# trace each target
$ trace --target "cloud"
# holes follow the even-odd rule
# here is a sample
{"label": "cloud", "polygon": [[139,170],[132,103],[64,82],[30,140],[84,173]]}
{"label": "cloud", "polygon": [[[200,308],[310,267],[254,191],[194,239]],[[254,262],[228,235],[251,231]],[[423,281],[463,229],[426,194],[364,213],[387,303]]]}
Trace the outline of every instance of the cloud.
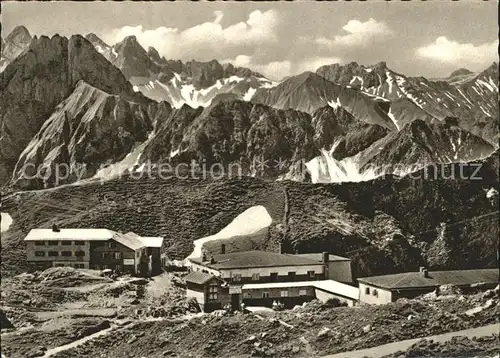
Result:
{"label": "cloud", "polygon": [[468,66],[485,66],[496,60],[498,52],[498,41],[494,41],[489,43],[484,43],[477,46],[471,43],[466,43],[462,44],[458,42],[449,40],[444,36],[436,38],[435,42],[425,46],[417,48],[415,52],[417,56],[426,59],[430,59],[449,64],[460,65],[461,67]]}
{"label": "cloud", "polygon": [[358,20],[351,20],[341,28],[348,34],[342,35],[337,35],[332,38],[320,37],[315,40],[315,44],[328,48],[353,47],[366,46],[373,42],[393,35],[394,33],[386,23],[377,21],[371,18],[365,22],[362,22]]}
{"label": "cloud", "polygon": [[231,63],[236,66],[249,68],[262,74],[268,78],[274,80],[280,80],[285,77],[298,74],[307,71],[315,71],[317,68],[327,64],[340,63],[341,59],[337,57],[311,57],[296,62],[288,60],[278,61],[272,61],[267,63],[259,64],[254,62],[252,56],[244,55],[240,55],[235,58],[222,61],[224,63]]}
{"label": "cloud", "polygon": [[250,13],[246,21],[232,24],[224,28],[221,24],[224,15],[223,11],[214,11],[214,21],[202,23],[186,29],[161,27],[151,30],[145,30],[142,25],[136,26],[125,26],[111,31],[103,36],[104,40],[111,44],[121,41],[127,36],[135,35],[143,47],[153,46],[165,57],[175,59],[190,59],[207,60],[219,57],[230,52],[241,52],[242,48],[262,46],[277,41],[276,29],[280,21],[279,14],[274,10],[264,11],[256,10]]}

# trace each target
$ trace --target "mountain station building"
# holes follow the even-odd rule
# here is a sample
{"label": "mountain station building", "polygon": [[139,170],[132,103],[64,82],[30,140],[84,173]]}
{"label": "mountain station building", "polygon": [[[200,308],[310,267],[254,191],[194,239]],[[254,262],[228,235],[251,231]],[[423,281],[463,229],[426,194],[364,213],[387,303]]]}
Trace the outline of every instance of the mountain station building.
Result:
{"label": "mountain station building", "polygon": [[[187,288],[186,295],[196,299],[203,311],[208,312],[222,308],[229,304],[235,309],[239,309],[242,302],[248,306],[271,306],[274,301],[279,301],[286,307],[291,307],[316,298],[323,300],[336,299],[352,307],[357,302],[359,295],[358,288],[328,278],[333,274],[328,272],[330,255],[326,252],[313,257],[262,251],[246,251],[244,252],[222,253],[208,258],[188,258],[188,264],[191,272],[185,277]],[[352,277],[348,277],[351,271],[349,261],[349,269],[335,275],[345,279],[346,282],[352,282]]]}
{"label": "mountain station building", "polygon": [[161,265],[160,258],[154,251],[161,250],[160,238],[150,238],[144,239],[140,236],[132,232],[126,234],[105,229],[69,228],[59,229],[56,225],[51,229],[32,229],[25,238],[28,264],[35,270],[44,270],[50,267],[69,267],[100,270],[110,269],[141,276],[148,276]]}

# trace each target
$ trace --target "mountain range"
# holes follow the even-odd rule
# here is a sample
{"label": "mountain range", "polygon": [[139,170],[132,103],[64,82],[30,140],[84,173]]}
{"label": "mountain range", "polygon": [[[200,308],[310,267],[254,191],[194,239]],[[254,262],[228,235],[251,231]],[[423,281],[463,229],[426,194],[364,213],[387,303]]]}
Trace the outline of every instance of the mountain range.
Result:
{"label": "mountain range", "polygon": [[[25,168],[54,168],[61,163],[67,164],[71,172],[66,182],[96,176],[107,177],[109,173],[99,169],[105,164],[121,171],[140,168],[149,161],[175,164],[202,160],[209,164],[220,163],[224,168],[235,162],[242,164],[243,174],[278,179],[310,180],[314,182],[363,181],[385,174],[405,175],[431,164],[465,162],[487,157],[498,148],[498,64],[494,64],[478,74],[461,68],[442,80],[431,80],[421,77],[408,77],[390,70],[384,62],[366,67],[353,62],[345,65],[333,64],[275,82],[252,70],[217,61],[201,62],[164,59],[155,48],[144,49],[133,35],[110,47],[93,33],[85,35],[32,37],[25,27],[17,27],[2,42],[2,59],[0,112],[2,117],[0,144],[0,183],[26,188],[37,188],[62,184],[49,173],[44,180],[24,178]],[[262,160],[280,165],[257,166],[255,162]],[[82,178],[77,172],[83,164],[86,169]]]}

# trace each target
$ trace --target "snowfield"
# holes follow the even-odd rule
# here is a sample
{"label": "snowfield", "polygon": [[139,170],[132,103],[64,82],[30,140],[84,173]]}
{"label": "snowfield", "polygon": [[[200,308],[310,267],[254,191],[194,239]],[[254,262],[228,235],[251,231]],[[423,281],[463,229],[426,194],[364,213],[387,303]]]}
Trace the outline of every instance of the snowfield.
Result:
{"label": "snowfield", "polygon": [[13,221],[12,217],[7,213],[2,212],[0,216],[1,216],[0,225],[0,232],[4,232],[8,230],[11,225]]}
{"label": "snowfield", "polygon": [[194,251],[186,258],[196,258],[202,256],[202,248],[205,243],[215,240],[228,239],[235,237],[258,235],[262,235],[262,230],[266,229],[272,224],[272,219],[267,210],[264,206],[253,206],[237,216],[232,222],[216,234],[199,239],[194,241]]}

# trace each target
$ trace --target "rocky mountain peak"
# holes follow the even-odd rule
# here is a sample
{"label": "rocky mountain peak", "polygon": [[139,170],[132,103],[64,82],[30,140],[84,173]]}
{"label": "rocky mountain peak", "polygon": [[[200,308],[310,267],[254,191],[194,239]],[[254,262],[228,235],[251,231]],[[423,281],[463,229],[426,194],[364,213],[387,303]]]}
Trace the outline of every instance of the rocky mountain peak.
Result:
{"label": "rocky mountain peak", "polygon": [[497,62],[493,62],[492,65],[482,72],[483,73],[487,73],[493,75],[494,75],[495,78],[498,78],[499,67]]}
{"label": "rocky mountain peak", "polygon": [[313,72],[309,71],[306,71],[296,76],[290,78],[286,81],[293,81],[299,83],[304,83],[312,81],[312,82],[317,81],[324,81],[325,79],[321,76]]}
{"label": "rocky mountain peak", "polygon": [[346,65],[349,68],[356,68],[361,66],[357,63],[358,62],[353,61]]}
{"label": "rocky mountain peak", "polygon": [[4,70],[8,64],[21,54],[24,50],[28,48],[33,38],[25,26],[16,26],[12,31],[4,40],[2,37],[1,47],[0,72]]}
{"label": "rocky mountain peak", "polygon": [[140,44],[137,39],[135,35],[131,35],[126,37],[121,41],[114,46],[119,55],[126,56],[132,56],[140,54],[142,56],[147,56],[147,52]]}
{"label": "rocky mountain peak", "polygon": [[122,41],[122,43],[129,44],[138,44],[138,41],[136,36],[134,35],[128,35],[130,36],[126,36]]}
{"label": "rocky mountain peak", "polygon": [[158,65],[152,60],[146,51],[137,40],[136,36],[128,36],[114,46],[116,53],[116,59],[113,60],[113,64],[119,68],[128,79],[131,77],[148,77],[151,72],[158,73],[159,71]]}
{"label": "rocky mountain peak", "polygon": [[99,45],[108,47],[108,45],[100,38],[95,34],[94,33],[90,33],[84,36],[90,42],[95,45],[97,44]]}
{"label": "rocky mountain peak", "polygon": [[157,49],[151,46],[149,46],[147,52],[148,56],[154,61],[158,63],[163,62],[165,61],[161,58],[161,57]]}
{"label": "rocky mountain peak", "polygon": [[25,43],[31,41],[32,37],[30,33],[26,27],[21,25],[22,26],[16,26],[6,38],[5,40],[10,42],[17,43]]}
{"label": "rocky mountain peak", "polygon": [[464,68],[460,68],[460,69],[454,71],[450,74],[449,78],[450,78],[458,76],[462,76],[472,74],[473,72],[469,70]]}

